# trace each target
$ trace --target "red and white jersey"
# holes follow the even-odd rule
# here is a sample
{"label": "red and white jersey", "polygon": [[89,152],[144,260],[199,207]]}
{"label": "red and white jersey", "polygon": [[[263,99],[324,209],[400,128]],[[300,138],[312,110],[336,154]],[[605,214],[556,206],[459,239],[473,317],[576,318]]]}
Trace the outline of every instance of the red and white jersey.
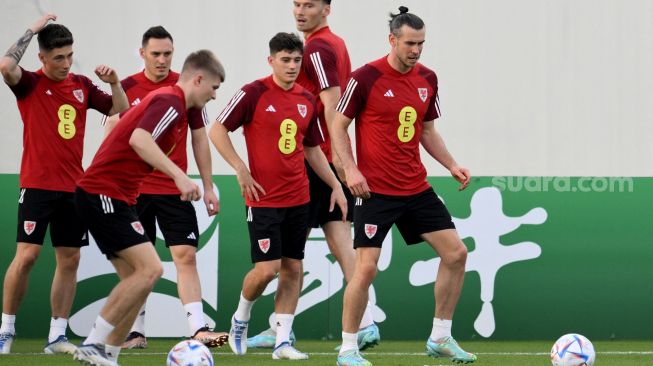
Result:
{"label": "red and white jersey", "polygon": [[324,106],[319,97],[320,91],[333,87],[340,87],[342,95],[347,81],[351,74],[351,65],[349,55],[344,41],[332,32],[329,27],[324,27],[313,33],[306,39],[301,70],[297,82],[316,97],[319,122],[325,142],[320,145],[330,163],[332,159],[331,145],[324,112]]}
{"label": "red and white jersey", "polygon": [[103,91],[85,76],[69,73],[66,79],[58,82],[50,79],[40,70],[33,72],[22,69],[22,76],[18,83],[10,88],[15,95],[24,126],[23,135],[23,150],[20,179],[20,187],[69,192],[74,192],[76,180],[83,174],[82,162],[83,146],[86,122],[87,109],[91,108],[108,115],[113,105],[111,96]]}
{"label": "red and white jersey", "polygon": [[353,73],[336,109],[349,118],[356,118],[357,163],[372,192],[387,195],[404,196],[419,193],[429,188],[426,178],[426,170],[420,159],[419,145],[424,121],[432,121],[440,116],[437,75],[432,71],[419,63],[406,74],[401,74],[389,65],[386,56],[360,68]]}
{"label": "red and white jersey", "polygon": [[[171,71],[165,79],[155,83],[146,77],[144,71],[130,76],[121,81],[122,86],[128,98],[130,105],[134,106],[140,103],[149,93],[162,87],[171,86],[177,83],[179,77],[178,73]],[[155,170],[142,183],[140,193],[149,194],[178,194],[180,193],[173,180],[162,172]],[[187,171],[187,130],[184,130],[179,136],[179,140],[175,148],[168,157],[185,172]],[[192,108],[188,110],[189,125],[191,129],[196,129],[205,127],[207,120],[202,110]]]}
{"label": "red and white jersey", "polygon": [[175,149],[180,134],[188,128],[187,121],[187,112],[184,93],[180,87],[176,85],[157,89],[149,94],[137,105],[122,113],[119,121],[101,145],[90,166],[78,182],[78,186],[89,193],[105,195],[112,198],[124,201],[131,205],[135,204],[143,181],[154,169],[140,157],[129,144],[130,137],[136,128],[141,128],[151,133],[152,137],[161,150],[168,155]]}
{"label": "red and white jersey", "polygon": [[282,90],[270,76],[246,85],[236,93],[218,117],[218,121],[230,131],[243,127],[247,147],[249,166],[252,176],[267,192],[257,201],[246,200],[246,204],[251,207],[291,207],[304,204],[309,201],[309,185],[304,163],[304,146],[318,146],[323,141],[319,131],[313,96],[297,83],[289,90]]}

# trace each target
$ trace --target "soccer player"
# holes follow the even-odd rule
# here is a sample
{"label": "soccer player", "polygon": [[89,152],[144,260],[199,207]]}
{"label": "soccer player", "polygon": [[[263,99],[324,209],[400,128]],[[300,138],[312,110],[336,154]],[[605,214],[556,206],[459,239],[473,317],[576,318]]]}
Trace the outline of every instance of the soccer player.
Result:
{"label": "soccer player", "polygon": [[[328,132],[336,112],[335,108],[351,72],[350,58],[344,41],[330,30],[327,19],[331,11],[331,0],[294,0],[293,12],[297,29],[303,33],[305,40],[304,51],[305,57],[297,82],[316,97],[319,121],[325,141],[320,147],[331,164],[331,169],[336,172],[332,159],[337,160],[337,156],[333,156]],[[318,177],[308,163],[307,169],[310,185],[309,228],[322,227],[330,251],[340,266],[347,282],[353,274],[355,265],[355,253],[352,242],[351,229],[355,200],[347,188],[343,186],[348,204],[347,222],[341,220],[342,213],[337,209],[329,211],[329,193],[332,189]],[[380,337],[378,326],[374,322],[369,305],[364,313],[358,334],[358,344],[361,351],[379,343]],[[265,348],[274,346],[276,333],[276,323],[271,321],[271,328],[248,340],[248,346]]]}
{"label": "soccer player", "polygon": [[[277,327],[275,347],[272,355],[273,359],[307,359],[308,355],[295,349],[289,341],[303,275],[302,262],[308,227],[309,184],[304,163],[305,158],[315,171],[333,190],[329,192],[331,211],[337,203],[342,213],[341,220],[345,220],[347,211],[346,202],[342,188],[319,147],[322,140],[319,131],[313,96],[295,82],[301,67],[303,44],[297,35],[279,32],[269,42],[270,54],[268,61],[272,69],[272,75],[246,85],[235,94],[211,129],[210,138],[222,156],[234,169],[247,206],[247,218],[251,247],[251,257],[254,267],[245,277],[238,307],[232,318],[229,342],[233,352],[239,355],[245,354],[247,349],[247,330],[252,306],[270,282],[279,274],[279,282],[275,300],[275,308]],[[228,134],[243,125],[250,170],[234,149]]]}
{"label": "soccer player", "polygon": [[[73,200],[75,181],[83,174],[82,158],[87,109],[91,108],[105,114],[114,114],[129,107],[115,70],[103,65],[95,69],[96,76],[111,86],[112,96],[102,91],[87,77],[69,72],[73,62],[73,35],[64,25],[48,23],[57,19],[55,14],[47,14],[36,21],[0,60],[0,70],[6,83],[15,95],[24,125],[23,153],[21,166],[16,253],[4,276],[2,323],[0,327],[0,353],[10,353],[15,331],[16,314],[27,289],[29,274],[40,253],[48,225],[56,261],[50,296],[52,315],[45,353],[72,353],[76,349],[66,338],[68,319],[76,290],[76,276],[80,255],[80,247],[88,245],[87,230],[76,215]],[[24,70],[19,63],[31,40],[38,33],[39,57],[42,68],[35,72]]]}
{"label": "soccer player", "polygon": [[[75,351],[75,359],[94,365],[116,365],[121,346],[141,307],[162,273],[162,264],[137,215],[135,205],[141,184],[155,168],[173,179],[183,201],[199,200],[201,196],[199,188],[178,165],[167,157],[175,148],[181,134],[196,120],[188,118],[187,111],[192,108],[202,109],[207,102],[215,98],[216,91],[225,77],[223,67],[210,51],[201,50],[190,54],[186,59],[178,81],[174,86],[163,87],[151,92],[138,104],[119,116],[110,117],[107,123],[112,123],[117,119],[116,126],[102,143],[89,168],[78,182],[75,199],[76,207],[80,215],[86,222],[100,249],[114,265],[119,261],[130,268],[129,275],[120,278],[120,282],[114,287],[83,345]],[[205,127],[201,123],[189,127],[195,129]]]}
{"label": "soccer player", "polygon": [[[339,366],[371,365],[359,352],[356,333],[368,298],[368,288],[375,277],[382,241],[395,223],[407,244],[415,244],[425,240],[442,258],[435,285],[435,315],[431,334],[426,343],[427,354],[434,357],[448,357],[457,362],[473,362],[477,357],[462,350],[451,336],[451,323],[463,283],[467,250],[457,233],[448,211],[426,180],[426,170],[421,162],[419,148],[420,142],[426,152],[448,169],[454,178],[461,183],[460,189],[465,189],[470,180],[470,171],[458,165],[447,149],[443,140],[435,128],[434,120],[440,116],[437,78],[435,73],[418,62],[425,39],[425,27],[422,20],[402,6],[399,14],[391,15],[389,41],[391,48],[389,54],[360,68],[353,73],[337,107],[338,112],[331,132],[336,152],[342,161],[348,187],[357,198],[354,216],[355,237],[354,241],[357,257],[354,275],[346,287],[343,303],[342,334],[343,341],[337,361]],[[355,117],[358,166],[354,160],[346,129]]]}
{"label": "soccer player", "polygon": [[[160,171],[155,170],[143,181],[136,206],[137,213],[149,239],[155,244],[157,220],[177,269],[177,283],[179,296],[186,314],[192,339],[198,340],[210,347],[221,346],[227,341],[228,333],[218,333],[210,331],[204,320],[200,281],[196,263],[196,254],[199,237],[199,231],[195,210],[191,202],[180,200],[180,193],[173,180]],[[143,35],[140,54],[144,61],[144,70],[128,77],[121,82],[131,105],[137,105],[148,93],[161,87],[174,85],[178,80],[179,74],[170,70],[174,50],[172,37],[168,31],[161,26],[150,27]],[[211,158],[209,145],[204,126],[203,112],[192,108],[187,116],[199,120],[190,124],[198,127],[191,130],[192,146],[203,184],[203,197],[209,216],[215,215],[219,209],[219,203],[213,188]],[[122,348],[147,348],[145,333],[145,303],[144,303]],[[187,167],[187,156],[186,151],[187,129],[179,133],[179,139],[169,157],[174,162],[186,173]],[[129,267],[116,260],[118,274],[122,277],[129,275]]]}

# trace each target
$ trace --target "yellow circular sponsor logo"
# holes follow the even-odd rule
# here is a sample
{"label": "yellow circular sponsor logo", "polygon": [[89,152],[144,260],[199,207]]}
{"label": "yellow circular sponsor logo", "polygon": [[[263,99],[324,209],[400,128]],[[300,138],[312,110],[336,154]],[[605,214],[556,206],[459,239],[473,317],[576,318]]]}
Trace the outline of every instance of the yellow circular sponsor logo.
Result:
{"label": "yellow circular sponsor logo", "polygon": [[289,119],[285,119],[280,125],[280,130],[281,136],[278,142],[278,146],[280,151],[284,154],[290,154],[295,151],[297,143],[295,138],[298,129],[297,125],[293,120]]}
{"label": "yellow circular sponsor logo", "polygon": [[58,124],[58,131],[61,137],[65,139],[71,139],[75,136],[76,132],[76,128],[74,123],[76,116],[76,111],[74,107],[68,104],[64,104],[59,107],[58,112],[59,123]]}
{"label": "yellow circular sponsor logo", "polygon": [[415,109],[411,106],[407,106],[402,108],[399,114],[399,122],[400,124],[397,130],[398,139],[402,142],[406,143],[412,140],[415,134],[415,127],[414,125],[417,119],[417,113]]}

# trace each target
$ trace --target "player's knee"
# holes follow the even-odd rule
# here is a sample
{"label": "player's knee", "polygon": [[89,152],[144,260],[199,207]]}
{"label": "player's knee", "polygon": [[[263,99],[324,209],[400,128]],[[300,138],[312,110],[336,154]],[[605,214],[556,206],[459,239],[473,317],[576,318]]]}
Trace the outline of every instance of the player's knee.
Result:
{"label": "player's knee", "polygon": [[445,254],[441,256],[441,260],[445,263],[450,266],[464,266],[466,262],[467,256],[467,249],[464,244],[460,243],[456,248]]}
{"label": "player's knee", "polygon": [[194,250],[185,250],[177,253],[173,256],[173,260],[176,266],[195,267],[196,265],[196,254]]}
{"label": "player's knee", "polygon": [[57,257],[57,268],[63,271],[68,272],[76,272],[78,268],[80,260],[80,252],[78,251],[64,257]]}
{"label": "player's knee", "polygon": [[372,262],[366,263],[368,262],[360,262],[356,264],[356,275],[360,281],[364,281],[366,283],[371,283],[375,277],[377,273],[377,267],[376,263]]}
{"label": "player's knee", "polygon": [[39,256],[39,252],[35,251],[23,251],[21,252],[17,252],[15,257],[14,262],[17,268],[20,272],[29,271],[31,270]]}
{"label": "player's knee", "polygon": [[139,271],[138,276],[142,278],[148,285],[152,286],[162,277],[163,273],[163,266],[159,263],[156,265],[152,265],[142,269]]}

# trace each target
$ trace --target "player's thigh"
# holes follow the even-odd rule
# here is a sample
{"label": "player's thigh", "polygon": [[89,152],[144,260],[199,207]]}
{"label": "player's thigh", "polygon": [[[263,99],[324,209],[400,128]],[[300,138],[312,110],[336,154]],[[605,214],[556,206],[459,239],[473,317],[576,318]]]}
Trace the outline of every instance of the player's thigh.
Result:
{"label": "player's thigh", "polygon": [[51,239],[54,247],[65,247],[78,248],[89,245],[88,236],[88,230],[86,224],[79,216],[75,207],[75,198],[74,193],[61,192],[57,203],[56,208],[51,217],[50,230]]}
{"label": "player's thigh", "polygon": [[110,259],[115,256],[120,256],[121,251],[133,246],[144,243],[149,243],[149,240],[140,222],[134,206],[130,206],[126,202],[102,195],[92,194],[86,192],[78,188],[76,192],[76,204],[79,214],[85,221],[89,229],[102,253]]}
{"label": "player's thigh", "polygon": [[248,229],[250,240],[250,249],[251,259],[253,263],[278,260],[282,257],[281,236],[281,223],[283,219],[283,208],[251,207],[246,206],[246,212]]}
{"label": "player's thigh", "polygon": [[402,201],[393,197],[382,195],[372,193],[370,198],[367,199],[357,198],[355,202],[354,221],[354,248],[367,247],[372,247],[381,248],[383,241],[394,223],[397,219],[402,214],[404,205]]}
{"label": "player's thigh", "polygon": [[308,204],[291,207],[285,209],[285,216],[281,224],[281,235],[282,257],[300,260],[304,259],[304,251],[306,243],[306,233],[308,229]]}
{"label": "player's thigh", "polygon": [[157,243],[156,242],[156,225],[157,205],[153,200],[155,195],[147,194],[141,194],[137,199],[135,207],[137,214],[142,225],[145,230],[146,234],[153,244]]}
{"label": "player's thigh", "polygon": [[406,199],[406,208],[401,217],[399,217],[396,223],[398,229],[405,241],[408,245],[422,242],[424,240],[423,235],[429,233],[452,229],[456,229],[449,212],[444,204],[430,187],[429,189],[421,193],[411,196]]}
{"label": "player's thigh", "polygon": [[18,242],[42,245],[44,240],[51,217],[56,208],[58,197],[58,192],[38,189],[22,188],[19,194],[18,205],[17,235],[16,237]]}
{"label": "player's thigh", "polygon": [[162,233],[166,242],[166,246],[187,245],[197,248],[199,241],[199,231],[196,213],[194,207],[190,201],[182,201],[179,195],[157,195],[156,199],[157,213],[157,220]]}

